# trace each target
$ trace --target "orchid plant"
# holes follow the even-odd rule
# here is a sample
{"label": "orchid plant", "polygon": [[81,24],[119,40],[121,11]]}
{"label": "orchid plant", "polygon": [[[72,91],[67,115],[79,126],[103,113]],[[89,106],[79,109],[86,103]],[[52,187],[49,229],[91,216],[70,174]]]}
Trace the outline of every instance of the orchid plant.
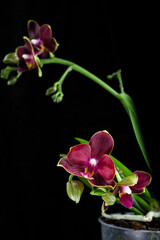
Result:
{"label": "orchid plant", "polygon": [[[89,187],[91,195],[101,197],[102,201],[102,212],[104,212],[112,205],[116,203],[120,204],[134,212],[138,215],[143,215],[150,211],[159,211],[158,201],[151,197],[150,193],[146,187],[150,184],[152,178],[150,174],[141,170],[132,172],[123,164],[117,159],[111,155],[114,145],[113,137],[105,129],[94,134],[89,141],[79,138],[75,138],[79,143],[78,145],[71,147],[68,154],[60,154],[61,158],[58,163],[58,166],[62,167],[70,174],[66,187],[69,198],[78,203],[84,190],[84,186]],[[144,143],[133,101],[129,95],[125,93],[122,80],[121,69],[111,75],[108,76],[108,79],[117,78],[119,82],[120,90],[119,93],[102,80],[82,67],[70,61],[55,57],[54,53],[57,49],[59,45],[54,37],[52,37],[52,32],[51,27],[47,24],[40,26],[35,20],[30,20],[28,23],[28,33],[29,37],[23,37],[25,45],[17,47],[15,51],[8,54],[4,57],[3,62],[8,65],[1,71],[1,78],[6,79],[9,86],[15,84],[22,74],[27,71],[34,69],[36,69],[39,77],[42,77],[42,69],[45,64],[59,64],[67,66],[66,70],[58,81],[54,83],[51,87],[46,90],[46,95],[51,97],[53,101],[58,103],[62,101],[64,96],[62,89],[62,85],[68,74],[72,71],[76,71],[90,79],[99,85],[105,90],[111,94],[121,102],[127,113],[131,121],[134,133],[142,153],[150,172],[151,172],[151,168]]]}

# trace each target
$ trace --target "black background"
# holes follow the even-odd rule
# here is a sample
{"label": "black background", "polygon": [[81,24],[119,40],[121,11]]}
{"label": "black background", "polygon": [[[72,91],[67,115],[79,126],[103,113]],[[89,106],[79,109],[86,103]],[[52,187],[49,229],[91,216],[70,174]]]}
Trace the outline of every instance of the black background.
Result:
{"label": "black background", "polygon": [[[90,196],[89,191],[86,189],[78,206],[67,198],[65,191],[65,185],[68,179],[68,175],[63,169],[56,166],[60,153],[67,153],[70,147],[77,144],[73,137],[80,137],[88,140],[97,131],[107,129],[115,139],[114,155],[132,170],[148,170],[139,149],[133,133],[129,119],[120,103],[112,96],[90,80],[74,72],[69,75],[63,84],[64,99],[62,103],[56,104],[52,102],[51,98],[45,96],[46,89],[59,79],[67,67],[56,65],[52,65],[43,67],[43,77],[39,79],[35,70],[25,73],[14,86],[7,86],[5,80],[0,80],[0,228],[0,234],[4,234],[3,240],[11,236],[17,239],[91,239],[95,240],[100,239],[100,227],[97,219],[100,215],[101,199]],[[22,37],[27,35],[27,20],[32,19],[38,21],[40,25],[47,23],[51,25],[54,36],[60,45],[55,56],[70,60],[84,67],[106,81],[106,76],[121,68],[125,91],[134,99],[153,170],[153,179],[152,190],[159,199],[159,191],[157,182],[159,172],[157,167],[159,162],[159,26],[158,5],[133,1],[124,4],[113,1],[46,1],[42,2],[28,1],[15,1],[3,3],[3,9],[1,9],[1,47],[0,56],[1,61],[6,54],[13,51],[18,46],[23,44]],[[114,80],[108,83],[118,90],[118,83]],[[117,211],[117,207],[115,206],[108,211]],[[1,62],[1,68],[5,66]]]}

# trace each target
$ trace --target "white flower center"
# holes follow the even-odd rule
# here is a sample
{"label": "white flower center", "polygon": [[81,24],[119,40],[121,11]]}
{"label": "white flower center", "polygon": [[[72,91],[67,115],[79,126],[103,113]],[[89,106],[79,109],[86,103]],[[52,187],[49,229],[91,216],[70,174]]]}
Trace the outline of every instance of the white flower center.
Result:
{"label": "white flower center", "polygon": [[124,186],[122,187],[124,192],[128,194],[131,194],[132,193],[131,189],[127,186]]}
{"label": "white flower center", "polygon": [[92,167],[96,166],[97,162],[98,161],[94,158],[91,158],[89,162],[91,166],[94,166]]}
{"label": "white flower center", "polygon": [[38,39],[31,39],[31,43],[34,45],[36,45],[40,44],[40,40]]}
{"label": "white flower center", "polygon": [[30,60],[32,58],[30,54],[23,54],[22,57],[24,60]]}

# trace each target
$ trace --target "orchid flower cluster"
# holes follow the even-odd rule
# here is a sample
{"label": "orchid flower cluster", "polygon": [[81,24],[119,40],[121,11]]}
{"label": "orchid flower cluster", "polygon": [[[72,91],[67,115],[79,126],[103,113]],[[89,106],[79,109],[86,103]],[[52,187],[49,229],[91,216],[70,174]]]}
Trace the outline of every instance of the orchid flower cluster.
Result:
{"label": "orchid flower cluster", "polygon": [[17,76],[12,77],[8,80],[8,84],[10,85],[14,84],[21,75],[22,73],[33,69],[34,68],[36,68],[38,72],[38,76],[42,78],[42,75],[40,59],[44,59],[48,57],[48,52],[52,57],[52,55],[56,50],[58,48],[58,44],[55,38],[52,37],[52,31],[50,25],[46,24],[45,24],[41,26],[35,21],[33,20],[29,20],[27,26],[28,30],[29,38],[25,36],[23,37],[24,41],[24,46],[20,46],[16,48],[15,52],[12,52],[6,55],[3,61],[4,63],[9,64],[15,64],[19,67],[17,68],[9,67],[9,66],[1,71],[1,77],[7,80],[9,76],[12,71],[17,71]]}
{"label": "orchid flower cluster", "polygon": [[[68,197],[77,203],[80,201],[85,186],[89,187],[91,195],[102,197],[102,212],[106,211],[108,207],[117,203],[122,205],[138,214],[142,215],[151,210],[157,210],[157,201],[151,197],[150,193],[146,187],[150,184],[152,178],[150,174],[140,170],[132,172],[123,164],[117,159],[111,155],[114,145],[114,141],[112,137],[105,129],[94,134],[89,141],[80,138],[76,138],[79,144],[70,148],[68,155],[61,154],[61,158],[57,165],[64,168],[70,175],[66,187]],[[28,31],[29,37],[23,37],[24,41],[24,45],[16,48],[15,52],[12,52],[6,55],[2,61],[8,66],[1,70],[1,78],[6,79],[9,86],[15,84],[21,75],[25,72],[36,68],[39,77],[42,77],[42,67],[46,64],[59,64],[67,66],[67,68],[59,80],[46,90],[46,95],[52,97],[53,101],[58,103],[62,101],[64,95],[62,91],[62,85],[68,74],[73,70],[85,76],[99,85],[121,102],[127,113],[131,121],[134,133],[143,156],[150,170],[151,169],[144,144],[138,120],[133,101],[129,95],[125,93],[121,73],[121,69],[107,77],[110,79],[115,78],[119,80],[120,92],[116,91],[105,82],[96,76],[80,66],[70,61],[55,57],[54,53],[57,49],[59,44],[57,43],[56,39],[52,37],[52,32],[51,27],[47,24],[40,26],[35,20],[30,20],[28,23]],[[15,71],[17,75],[11,75]]]}
{"label": "orchid flower cluster", "polygon": [[[121,172],[116,170],[116,167],[110,155],[114,146],[114,142],[112,136],[106,131],[101,131],[94,134],[90,139],[89,143],[83,143],[75,146],[71,148],[68,154],[59,161],[58,166],[62,166],[65,170],[71,174],[71,176],[67,185],[67,191],[70,198],[78,203],[84,188],[83,185],[84,184],[76,183],[78,180],[71,180],[73,176],[78,176],[78,177],[87,179],[89,183],[92,190],[90,194],[100,196],[103,198],[102,211],[106,211],[109,205],[113,205],[116,201],[116,195],[119,194],[120,203],[124,206],[130,209],[133,207],[133,199],[132,194],[141,194],[145,192],[145,187],[149,185],[151,181],[151,174],[141,171],[137,171],[125,177],[121,178]],[[115,180],[116,177],[117,183]]]}

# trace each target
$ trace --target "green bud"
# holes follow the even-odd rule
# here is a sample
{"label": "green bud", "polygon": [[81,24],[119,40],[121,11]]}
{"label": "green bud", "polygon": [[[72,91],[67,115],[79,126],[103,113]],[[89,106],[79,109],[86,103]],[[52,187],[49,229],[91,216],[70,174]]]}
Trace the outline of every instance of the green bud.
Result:
{"label": "green bud", "polygon": [[67,182],[66,186],[67,194],[69,198],[77,203],[79,203],[80,199],[84,189],[84,185],[81,181],[77,180],[73,180],[69,182]]}
{"label": "green bud", "polygon": [[19,63],[19,59],[16,53],[17,52],[12,52],[8,54],[4,57],[3,62],[3,63],[8,64],[18,64]]}
{"label": "green bud", "polygon": [[105,203],[105,205],[109,206],[114,204],[116,200],[116,198],[114,194],[110,192],[108,192],[103,196],[102,197],[102,198]]}
{"label": "green bud", "polygon": [[58,103],[62,101],[63,100],[63,96],[64,96],[62,92],[57,92],[57,93],[51,96],[54,102]]}
{"label": "green bud", "polygon": [[7,67],[1,70],[1,72],[0,77],[4,79],[8,79],[10,74],[12,71],[16,71],[18,69],[14,67],[7,66]]}
{"label": "green bud", "polygon": [[105,196],[107,191],[105,188],[93,188],[91,192],[90,193],[91,195],[98,196]]}
{"label": "green bud", "polygon": [[7,81],[7,85],[10,85],[8,86],[13,85],[17,82],[17,78],[14,76],[13,76]]}
{"label": "green bud", "polygon": [[56,92],[57,90],[56,86],[55,86],[48,88],[46,91],[46,96],[49,96]]}

